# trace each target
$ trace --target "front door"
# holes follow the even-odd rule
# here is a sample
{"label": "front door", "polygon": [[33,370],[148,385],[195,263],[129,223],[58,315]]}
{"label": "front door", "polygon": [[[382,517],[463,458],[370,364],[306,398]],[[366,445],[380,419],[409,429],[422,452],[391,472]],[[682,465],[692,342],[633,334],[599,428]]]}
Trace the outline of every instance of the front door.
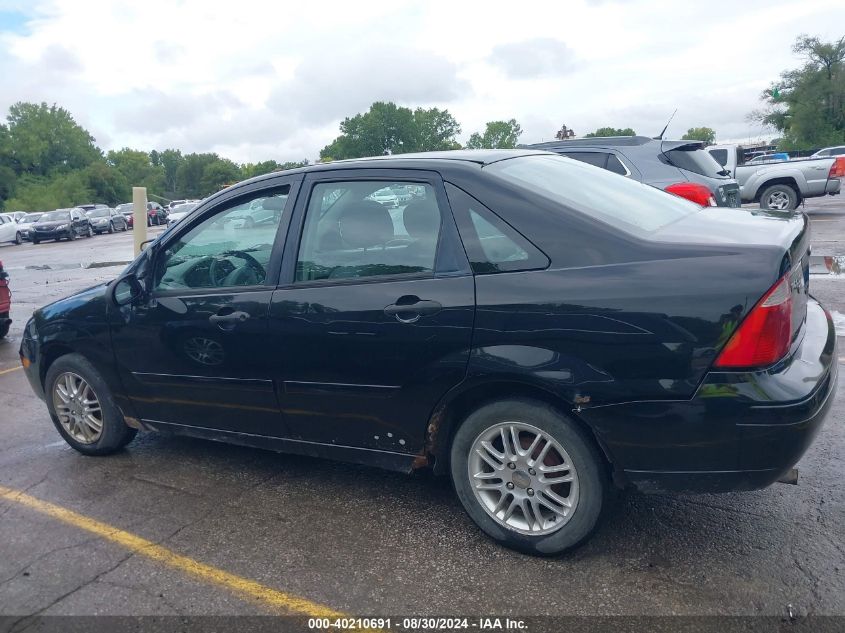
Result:
{"label": "front door", "polygon": [[423,444],[428,418],[443,395],[464,378],[471,341],[474,310],[474,282],[438,177],[432,173],[373,169],[353,177],[345,170],[307,178],[295,214],[294,225],[302,227],[299,248],[286,251],[281,286],[273,295],[268,351],[276,361],[274,368],[284,418],[292,438],[297,440],[404,453],[417,453]]}
{"label": "front door", "polygon": [[273,184],[216,204],[184,226],[179,225],[155,245],[147,278],[150,298],[141,305],[122,307],[122,319],[113,324],[113,342],[124,385],[140,418],[159,423],[176,424],[262,435],[283,435],[270,369],[273,360],[265,353],[268,328],[268,311],[279,268],[292,197],[290,181],[274,180]]}

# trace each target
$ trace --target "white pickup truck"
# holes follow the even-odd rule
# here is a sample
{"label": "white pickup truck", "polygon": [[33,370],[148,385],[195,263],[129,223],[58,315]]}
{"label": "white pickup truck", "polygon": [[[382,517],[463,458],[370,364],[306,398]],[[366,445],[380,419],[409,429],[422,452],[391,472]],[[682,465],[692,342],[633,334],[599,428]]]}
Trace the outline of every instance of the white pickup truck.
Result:
{"label": "white pickup truck", "polygon": [[805,199],[827,195],[837,195],[840,191],[841,181],[845,179],[845,157],[800,158],[781,162],[765,162],[761,164],[740,164],[741,149],[736,145],[716,145],[706,148],[713,157],[739,184],[742,203],[759,202],[761,208],[780,210],[793,210]]}

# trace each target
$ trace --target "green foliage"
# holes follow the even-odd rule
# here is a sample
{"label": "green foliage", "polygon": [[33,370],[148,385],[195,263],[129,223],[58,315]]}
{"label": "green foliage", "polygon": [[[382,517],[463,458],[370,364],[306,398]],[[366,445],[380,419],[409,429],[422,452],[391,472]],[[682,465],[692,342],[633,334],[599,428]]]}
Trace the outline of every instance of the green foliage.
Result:
{"label": "green foliage", "polygon": [[93,201],[95,192],[89,187],[88,179],[84,171],[80,170],[63,174],[58,174],[51,177],[28,175],[21,176],[17,186],[15,196],[6,202],[6,208],[15,210],[36,211],[43,211],[67,207]]}
{"label": "green foliage", "polygon": [[636,132],[631,128],[600,127],[595,132],[584,134],[585,138],[605,137],[618,136],[636,136]]}
{"label": "green foliage", "polygon": [[460,126],[447,110],[417,108],[415,112],[390,102],[374,102],[366,113],[360,113],[343,121],[340,125],[341,135],[320,151],[322,161],[330,157],[337,160],[360,157],[423,151],[450,149],[459,147],[454,137],[460,132]]}
{"label": "green foliage", "polygon": [[818,37],[798,36],[792,51],[804,59],[804,66],[786,71],[760,96],[765,105],[763,110],[752,112],[751,118],[773,127],[783,134],[778,145],[779,149],[790,150],[808,149],[845,143],[845,36],[834,42],[823,42]]}
{"label": "green foliage", "polygon": [[694,127],[688,129],[686,133],[682,136],[682,140],[697,140],[704,141],[705,145],[712,145],[715,141],[715,132],[712,128],[706,127]]}
{"label": "green foliage", "polygon": [[522,132],[520,125],[514,118],[507,121],[492,121],[487,123],[484,133],[475,132],[471,135],[466,145],[467,149],[479,149],[483,148],[492,149],[511,149],[516,147]]}
{"label": "green foliage", "polygon": [[20,102],[11,106],[7,120],[8,165],[19,174],[48,175],[55,171],[65,172],[85,167],[101,157],[101,151],[95,146],[93,137],[83,128],[76,123],[68,111],[55,105],[49,106],[45,103],[37,104]]}
{"label": "green foliage", "polygon": [[128,148],[115,151],[109,151],[106,158],[107,162],[122,178],[124,182],[125,191],[122,198],[127,201],[131,196],[131,187],[145,187],[150,191],[160,191],[164,188],[165,172],[164,167],[152,163],[150,154],[145,152]]}

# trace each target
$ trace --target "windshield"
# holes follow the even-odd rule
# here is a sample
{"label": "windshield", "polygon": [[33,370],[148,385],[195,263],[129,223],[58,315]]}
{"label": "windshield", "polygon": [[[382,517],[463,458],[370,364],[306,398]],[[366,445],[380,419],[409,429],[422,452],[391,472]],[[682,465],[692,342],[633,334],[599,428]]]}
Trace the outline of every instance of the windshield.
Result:
{"label": "windshield", "polygon": [[128,213],[133,211],[133,204],[131,203],[123,203],[125,204],[118,205],[116,208],[117,211],[121,213]]}
{"label": "windshield", "polygon": [[183,214],[187,213],[191,211],[198,206],[198,204],[191,203],[187,204],[183,204],[179,205],[173,208],[173,213]]}
{"label": "windshield", "polygon": [[33,214],[28,214],[22,218],[21,223],[31,223],[36,221],[44,214],[38,213],[31,213]]}
{"label": "windshield", "polygon": [[712,178],[727,178],[727,173],[723,168],[713,157],[710,153],[702,149],[698,149],[679,148],[665,152],[664,155],[672,165],[681,169]]}
{"label": "windshield", "polygon": [[96,209],[98,210],[89,211],[86,215],[91,218],[102,217],[106,217],[110,214],[108,209]]}
{"label": "windshield", "polygon": [[558,156],[534,155],[505,160],[488,165],[484,169],[550,199],[623,230],[637,234],[654,231],[700,210],[699,206],[686,200],[586,163]]}
{"label": "windshield", "polygon": [[48,212],[44,214],[40,217],[39,221],[43,222],[54,221],[70,220],[70,212],[61,210],[55,210],[57,211]]}

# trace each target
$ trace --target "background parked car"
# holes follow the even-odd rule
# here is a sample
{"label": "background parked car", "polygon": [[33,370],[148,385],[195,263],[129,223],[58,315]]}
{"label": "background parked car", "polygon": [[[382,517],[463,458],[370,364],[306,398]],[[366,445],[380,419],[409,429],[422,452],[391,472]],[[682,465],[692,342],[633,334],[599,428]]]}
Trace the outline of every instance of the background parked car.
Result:
{"label": "background parked car", "polygon": [[841,181],[845,176],[845,157],[826,157],[793,159],[785,162],[753,163],[742,164],[740,160],[741,149],[736,145],[715,145],[707,148],[707,152],[726,170],[735,177],[740,186],[741,202],[759,202],[761,208],[780,210],[791,210],[796,208],[801,201],[807,198],[839,194]]}
{"label": "background parked car", "polygon": [[158,203],[154,202],[147,202],[148,222],[148,226],[157,225],[162,225],[166,224],[167,216],[167,210]]}
{"label": "background parked car", "polygon": [[28,214],[22,211],[12,211],[10,212],[5,212],[2,214],[12,218],[15,222],[19,222],[21,218]]}
{"label": "background parked car", "polygon": [[836,146],[832,147],[824,148],[818,151],[811,155],[811,158],[822,157],[837,156],[841,156],[845,155],[845,146]]}
{"label": "background parked car", "polygon": [[32,224],[36,222],[44,214],[41,212],[27,214],[17,222],[17,230],[16,243],[20,243],[23,241],[31,239],[29,234]]}
{"label": "background parked car", "polygon": [[108,205],[101,203],[88,203],[84,204],[76,205],[76,208],[82,209],[86,213],[95,209],[104,208],[108,208]]}
{"label": "background parked car", "polygon": [[721,206],[740,207],[739,185],[704,149],[704,143],[700,141],[680,141],[653,139],[641,136],[620,136],[589,138],[542,143],[526,146],[532,149],[542,149],[597,166],[691,200],[703,206]]}
{"label": "background parked car", "polygon": [[9,242],[17,242],[17,224],[12,217],[0,213],[0,243]]}
{"label": "background parked car", "polygon": [[168,215],[167,220],[167,225],[170,226],[177,223],[185,217],[198,206],[199,202],[187,202],[173,207]]}
{"label": "background parked car", "polygon": [[42,241],[52,239],[57,241],[61,239],[75,240],[79,236],[93,237],[93,230],[89,220],[81,208],[75,208],[58,209],[54,211],[44,213],[39,220],[32,225],[30,231],[30,238],[34,245]]}
{"label": "background parked car", "polygon": [[11,304],[11,292],[8,286],[9,276],[4,269],[2,261],[0,261],[0,338],[4,337],[8,334],[12,321],[9,317]]}
{"label": "background parked car", "polygon": [[134,224],[134,206],[132,202],[121,204],[115,207],[116,211],[123,215],[127,222],[129,228],[132,228]]}
{"label": "background parked car", "polygon": [[126,231],[129,225],[124,215],[111,208],[97,208],[86,213],[91,223],[92,228],[96,234],[100,234],[105,232],[112,233],[116,231]]}
{"label": "background parked car", "polygon": [[748,160],[745,164],[758,164],[774,162],[782,162],[790,160],[789,154],[774,152],[772,153],[759,154]]}

